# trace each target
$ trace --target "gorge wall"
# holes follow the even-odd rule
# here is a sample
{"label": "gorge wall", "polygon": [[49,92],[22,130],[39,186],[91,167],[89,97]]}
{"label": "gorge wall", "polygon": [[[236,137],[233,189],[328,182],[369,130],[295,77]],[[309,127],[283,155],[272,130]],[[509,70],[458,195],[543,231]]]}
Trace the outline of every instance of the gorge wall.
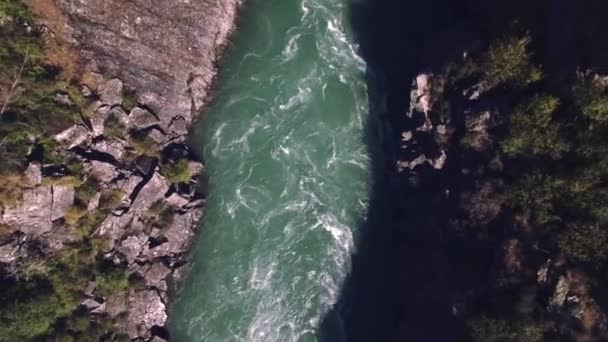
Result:
{"label": "gorge wall", "polygon": [[[58,304],[28,317],[27,300],[8,308],[15,312],[1,315],[7,323],[5,337],[11,339],[49,335],[82,338],[88,333],[101,337],[160,341],[169,337],[165,327],[170,290],[181,280],[190,243],[204,208],[205,196],[197,182],[204,167],[191,152],[186,141],[189,128],[209,99],[209,93],[217,71],[216,64],[234,28],[240,1],[199,0],[185,1],[135,1],[38,0],[26,1],[37,22],[28,22],[17,1],[7,1],[0,27],[9,34],[10,30],[21,30],[25,39],[41,39],[44,53],[42,69],[59,71],[61,82],[53,94],[56,105],[72,109],[75,119],[56,130],[27,138],[22,143],[30,151],[9,176],[23,181],[15,187],[16,201],[0,205],[0,264],[6,293],[20,293],[22,287],[34,286],[28,293],[35,306],[37,300]],[[3,120],[9,120],[29,107],[3,98]],[[25,51],[20,73],[30,69],[30,50]],[[77,318],[84,316],[83,329],[73,328]],[[15,81],[26,95],[30,84]],[[39,321],[29,323],[20,316]],[[35,323],[36,329],[25,329]],[[65,287],[69,293],[60,292]]]}

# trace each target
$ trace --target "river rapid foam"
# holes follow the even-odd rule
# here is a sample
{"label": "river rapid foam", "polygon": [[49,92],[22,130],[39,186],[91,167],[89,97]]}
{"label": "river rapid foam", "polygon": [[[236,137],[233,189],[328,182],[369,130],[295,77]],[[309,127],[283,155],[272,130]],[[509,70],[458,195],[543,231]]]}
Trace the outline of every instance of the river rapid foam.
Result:
{"label": "river rapid foam", "polygon": [[348,0],[252,0],[243,11],[239,31],[221,69],[216,97],[201,121],[192,144],[200,147],[208,166],[209,188],[208,208],[193,252],[191,269],[172,311],[172,339],[180,341],[316,341],[318,326],[324,315],[338,299],[340,289],[349,269],[358,227],[365,218],[370,182],[370,160],[364,140],[364,126],[369,112],[364,76],[366,65],[358,54],[349,29]]}

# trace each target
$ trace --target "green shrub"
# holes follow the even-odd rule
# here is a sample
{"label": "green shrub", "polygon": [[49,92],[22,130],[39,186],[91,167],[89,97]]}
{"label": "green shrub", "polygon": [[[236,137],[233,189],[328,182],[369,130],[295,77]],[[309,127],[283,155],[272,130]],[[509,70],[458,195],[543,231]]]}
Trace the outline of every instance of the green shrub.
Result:
{"label": "green shrub", "polygon": [[486,79],[491,87],[507,83],[512,83],[517,86],[523,86],[542,79],[542,71],[531,63],[531,55],[528,48],[531,40],[530,36],[519,37],[513,36],[509,36],[493,43],[483,55],[480,62],[480,68]]}
{"label": "green shrub", "polygon": [[168,161],[162,165],[161,172],[170,182],[175,183],[186,183],[190,181],[192,177],[189,170],[188,164],[188,160],[184,159],[181,159],[176,161]]}
{"label": "green shrub", "polygon": [[516,107],[510,117],[509,135],[503,141],[502,146],[503,150],[508,154],[512,156],[546,156],[557,159],[570,148],[569,144],[563,136],[560,124],[552,119],[553,114],[559,106],[560,102],[557,98],[546,95],[536,95]]}
{"label": "green shrub", "polygon": [[575,224],[569,225],[566,231],[559,235],[558,240],[559,249],[571,258],[585,262],[600,261],[605,260],[608,255],[608,232],[606,228],[594,223],[589,223],[585,224]]}
{"label": "green shrub", "polygon": [[97,285],[97,289],[105,296],[109,296],[120,292],[125,290],[129,285],[128,274],[125,270],[118,268],[111,268],[98,272],[95,276],[95,280]]}
{"label": "green shrub", "polygon": [[584,116],[594,121],[602,123],[608,121],[608,96],[605,91],[604,87],[594,80],[594,78],[589,75],[580,75],[577,83],[573,86],[572,91],[575,101],[581,112]]}
{"label": "green shrub", "polygon": [[523,176],[523,178],[514,184],[505,195],[508,204],[512,207],[516,208],[520,211],[529,211],[535,223],[543,225],[552,221],[557,221],[561,220],[557,207],[562,201],[567,191],[567,182],[561,179],[539,173],[540,172],[534,172]]}

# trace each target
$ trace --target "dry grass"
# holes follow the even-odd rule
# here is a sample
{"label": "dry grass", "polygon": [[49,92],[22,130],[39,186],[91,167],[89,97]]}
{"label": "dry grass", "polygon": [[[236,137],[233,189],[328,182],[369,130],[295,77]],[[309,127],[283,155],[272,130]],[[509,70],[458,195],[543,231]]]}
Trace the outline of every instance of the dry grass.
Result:
{"label": "dry grass", "polygon": [[45,61],[47,64],[57,66],[61,68],[65,78],[69,81],[74,81],[79,79],[81,70],[80,55],[77,49],[72,46],[69,42],[70,38],[69,33],[65,30],[68,26],[68,19],[62,11],[57,6],[53,0],[25,0],[25,2],[39,20],[39,23],[49,28],[54,33],[45,36]]}
{"label": "dry grass", "polygon": [[24,188],[24,180],[22,175],[12,174],[6,175],[0,175],[0,208],[14,207],[22,199]]}

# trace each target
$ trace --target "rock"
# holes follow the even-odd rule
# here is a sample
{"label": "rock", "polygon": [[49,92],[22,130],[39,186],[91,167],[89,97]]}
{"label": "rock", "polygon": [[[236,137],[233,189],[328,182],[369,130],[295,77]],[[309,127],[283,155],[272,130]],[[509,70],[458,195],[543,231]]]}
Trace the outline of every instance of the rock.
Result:
{"label": "rock", "polygon": [[188,122],[182,117],[178,117],[171,122],[169,129],[169,133],[173,135],[184,136],[188,134],[188,130],[189,122]]}
{"label": "rock", "polygon": [[116,241],[120,241],[127,231],[127,227],[130,225],[134,218],[132,214],[125,214],[121,216],[110,215],[103,221],[95,233],[100,236],[105,236],[109,242],[106,250],[110,250],[113,248]]}
{"label": "rock", "polygon": [[428,160],[424,154],[423,154],[410,161],[405,161],[401,160],[397,162],[397,167],[399,174],[407,169],[412,170],[416,167],[423,164],[427,163]]}
{"label": "rock", "polygon": [[97,142],[91,146],[91,150],[98,152],[107,154],[113,157],[115,160],[120,161],[124,155],[127,143],[121,140],[112,138],[101,140]]}
{"label": "rock", "polygon": [[80,145],[85,143],[90,137],[90,133],[84,126],[78,125],[74,125],[66,130],[54,136],[54,140],[58,141],[59,143],[68,144],[68,149],[72,149]]}
{"label": "rock", "polygon": [[549,278],[549,273],[552,261],[549,258],[537,272],[537,283],[543,285],[547,283]]}
{"label": "rock", "polygon": [[154,336],[150,342],[166,342],[168,341],[164,339],[157,336]]}
{"label": "rock", "polygon": [[61,104],[68,106],[72,105],[72,101],[70,99],[69,95],[60,93],[57,93],[55,97],[55,101]]}
{"label": "rock", "polygon": [[188,164],[188,169],[191,176],[197,176],[201,174],[204,169],[204,165],[200,162],[194,161],[189,161]]}
{"label": "rock", "polygon": [[49,232],[52,228],[52,222],[51,218],[53,197],[50,186],[40,186],[32,189],[28,189],[24,191],[23,200],[20,206],[16,208],[8,208],[4,211],[0,224],[16,227],[20,231],[26,234],[37,236]]}
{"label": "rock", "polygon": [[156,144],[160,145],[164,144],[167,140],[167,136],[160,130],[155,128],[151,128],[148,134],[148,135]]}
{"label": "rock", "polygon": [[183,197],[177,193],[173,193],[173,194],[166,198],[166,203],[174,207],[179,208],[186,206],[189,202],[189,200],[188,199]]}
{"label": "rock", "polygon": [[128,304],[126,299],[124,293],[117,293],[119,294],[112,295],[107,298],[105,302],[106,306],[105,309],[105,313],[107,313],[110,318],[114,318],[127,311],[127,306]]}
{"label": "rock", "polygon": [[444,167],[447,160],[447,156],[446,152],[442,150],[440,156],[432,161],[432,165],[434,169],[440,170]]}
{"label": "rock", "polygon": [[136,259],[144,249],[148,242],[148,237],[144,234],[140,234],[136,236],[130,236],[122,241],[120,247],[117,248],[119,252],[123,254],[126,258],[128,264],[134,263]]}
{"label": "rock", "polygon": [[160,296],[156,290],[145,290],[136,292],[129,297],[128,314],[126,323],[130,338],[136,338],[140,336],[148,336],[153,326],[163,327],[167,320],[166,308]]}
{"label": "rock", "polygon": [[550,301],[550,307],[561,307],[565,301],[570,288],[569,283],[565,276],[560,276],[559,280],[555,289],[552,297]]}
{"label": "rock", "polygon": [[486,80],[481,81],[470,88],[466,89],[462,93],[464,97],[468,97],[469,100],[477,100],[490,89],[489,84]]}
{"label": "rock", "polygon": [[90,198],[88,203],[87,206],[87,211],[91,213],[93,213],[99,206],[101,196],[101,192],[97,192]]}
{"label": "rock", "polygon": [[144,255],[150,259],[176,255],[179,254],[184,253],[188,250],[190,241],[194,235],[194,229],[203,212],[202,208],[196,208],[184,214],[176,214],[171,225],[158,237],[159,241],[162,238],[165,242],[159,245],[144,251]]}
{"label": "rock", "polygon": [[52,188],[52,197],[51,220],[54,221],[64,216],[68,209],[73,205],[74,201],[75,191],[73,185],[53,185]]}
{"label": "rock", "polygon": [[413,135],[411,131],[406,131],[402,132],[402,141],[405,142],[409,142],[413,137]]}
{"label": "rock", "polygon": [[41,184],[42,180],[42,167],[40,163],[36,162],[31,162],[25,172],[25,185],[29,187],[33,187]]}
{"label": "rock", "polygon": [[13,262],[19,258],[21,254],[20,251],[20,244],[16,240],[9,243],[0,246],[0,263],[8,264]]}
{"label": "rock", "polygon": [[104,105],[99,108],[91,115],[90,119],[92,127],[93,135],[96,137],[100,136],[104,134],[105,126],[106,121],[110,115],[110,106]]}
{"label": "rock", "polygon": [[436,95],[435,93],[443,90],[443,78],[439,76],[436,76],[431,73],[420,73],[415,79],[412,84],[412,89],[410,93],[410,108],[408,114],[411,118],[414,112],[424,113],[426,116],[431,112],[433,104],[434,104]]}
{"label": "rock", "polygon": [[53,31],[67,35],[61,38],[65,41],[77,43],[86,69],[95,72],[100,70],[116,78],[105,83],[94,77],[95,73],[84,83],[92,89],[96,89],[103,102],[112,105],[121,103],[122,82],[136,89],[145,89],[146,94],[141,94],[140,99],[152,110],[168,125],[173,117],[182,116],[188,125],[205,103],[209,86],[216,75],[216,63],[234,25],[240,0],[195,0],[168,2],[149,0],[121,3],[120,11],[116,11],[116,4],[111,2],[100,2],[53,0],[58,10],[41,13],[43,23],[51,27],[57,22],[57,14],[52,14],[58,12],[69,19]]}
{"label": "rock", "polygon": [[85,307],[88,311],[90,311],[99,307],[102,304],[91,298],[88,298],[81,302],[81,305]]}
{"label": "rock", "polygon": [[92,296],[97,286],[95,282],[91,281],[89,281],[84,291],[84,294],[88,296]]}
{"label": "rock", "polygon": [[115,78],[107,81],[98,86],[97,92],[102,102],[110,106],[119,105],[122,103],[123,83],[121,80]]}
{"label": "rock", "polygon": [[133,193],[137,187],[143,181],[142,177],[132,174],[129,177],[123,180],[116,182],[117,189],[122,190],[123,194],[121,201],[126,201]]}
{"label": "rock", "polygon": [[93,93],[89,87],[85,85],[84,84],[81,88],[81,94],[85,97],[89,97],[93,96]]}
{"label": "rock", "polygon": [[103,183],[108,184],[118,177],[120,174],[114,165],[109,163],[93,160],[84,164],[84,168],[87,173],[92,176],[96,179]]}
{"label": "rock", "polygon": [[121,126],[126,127],[128,126],[129,122],[129,117],[128,115],[123,108],[119,106],[116,106],[111,109],[109,113],[109,117],[115,118]]}
{"label": "rock", "polygon": [[131,111],[129,115],[129,126],[134,128],[141,129],[146,129],[153,126],[161,124],[160,120],[149,111],[145,109],[138,107],[134,107]]}
{"label": "rock", "polygon": [[162,291],[167,291],[167,285],[165,279],[171,270],[167,267],[161,262],[156,262],[145,272],[144,276],[147,286],[156,288]]}
{"label": "rock", "polygon": [[143,213],[149,209],[155,202],[163,198],[169,189],[169,182],[162,176],[159,173],[155,172],[151,179],[146,183],[132,203],[130,211],[137,214]]}

